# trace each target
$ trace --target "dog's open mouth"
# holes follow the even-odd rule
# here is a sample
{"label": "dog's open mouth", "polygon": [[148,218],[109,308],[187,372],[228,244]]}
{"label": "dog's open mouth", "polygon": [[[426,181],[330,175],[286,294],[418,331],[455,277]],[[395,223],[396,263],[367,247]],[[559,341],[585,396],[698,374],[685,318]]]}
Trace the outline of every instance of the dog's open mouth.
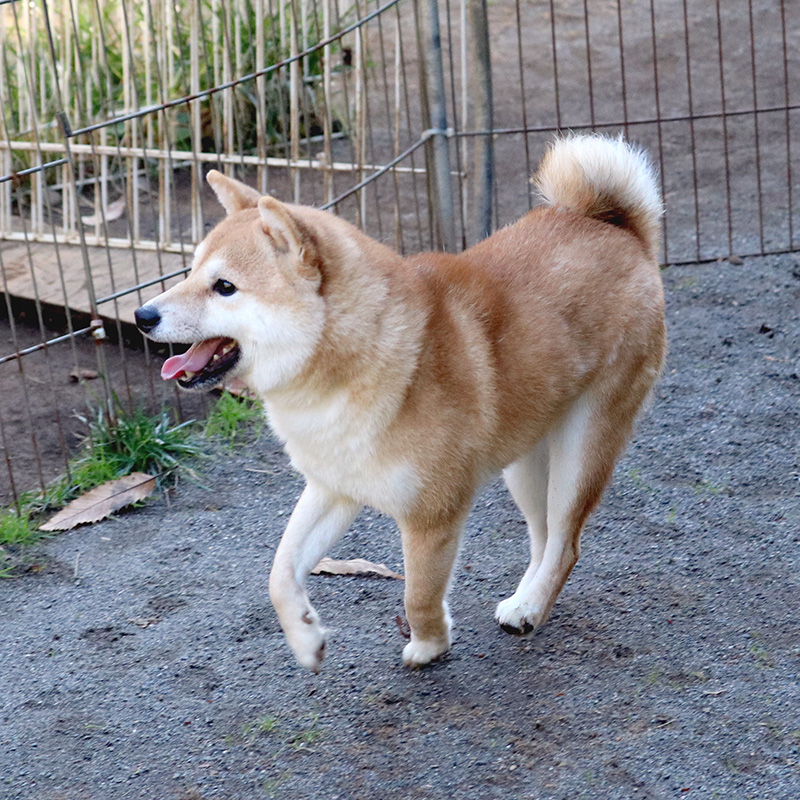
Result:
{"label": "dog's open mouth", "polygon": [[183,354],[170,357],[164,363],[161,370],[161,375],[164,380],[177,379],[180,386],[187,389],[208,388],[220,382],[224,376],[236,365],[239,360],[241,353],[238,343],[231,338],[214,338],[195,343]]}

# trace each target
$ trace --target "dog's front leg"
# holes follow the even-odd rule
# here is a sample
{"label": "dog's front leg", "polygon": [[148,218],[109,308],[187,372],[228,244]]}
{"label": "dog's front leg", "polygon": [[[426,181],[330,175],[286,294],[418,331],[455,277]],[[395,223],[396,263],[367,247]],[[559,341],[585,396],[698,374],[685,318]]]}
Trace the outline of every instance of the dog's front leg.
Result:
{"label": "dog's front leg", "polygon": [[426,665],[447,651],[450,646],[451,619],[446,599],[453,567],[457,553],[462,526],[468,512],[467,508],[445,521],[441,521],[434,525],[418,524],[407,521],[401,522],[401,529],[406,573],[405,594],[405,609],[411,631],[411,639],[402,652],[405,666],[418,667]]}
{"label": "dog's front leg", "polygon": [[324,657],[325,641],[325,630],[321,627],[319,617],[309,601],[306,589],[307,576],[320,560],[348,529],[361,507],[356,501],[333,494],[319,485],[309,482],[295,507],[276,553],[269,581],[270,596],[289,644],[299,663],[317,673]]}

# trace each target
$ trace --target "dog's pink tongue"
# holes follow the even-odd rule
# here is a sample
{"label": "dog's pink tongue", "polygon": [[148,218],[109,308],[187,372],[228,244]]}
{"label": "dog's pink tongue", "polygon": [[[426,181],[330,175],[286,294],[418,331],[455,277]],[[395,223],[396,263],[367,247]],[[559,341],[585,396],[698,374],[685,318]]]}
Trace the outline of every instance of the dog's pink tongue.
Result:
{"label": "dog's pink tongue", "polygon": [[162,379],[167,380],[172,379],[185,372],[197,372],[206,366],[223,340],[222,338],[216,338],[195,343],[183,354],[170,357],[162,364],[161,373]]}

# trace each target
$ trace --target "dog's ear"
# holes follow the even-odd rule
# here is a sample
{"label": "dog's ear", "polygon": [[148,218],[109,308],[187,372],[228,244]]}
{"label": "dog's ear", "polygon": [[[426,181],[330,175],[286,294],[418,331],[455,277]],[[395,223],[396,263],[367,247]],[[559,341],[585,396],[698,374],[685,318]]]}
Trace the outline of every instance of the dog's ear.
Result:
{"label": "dog's ear", "polygon": [[215,193],[219,201],[229,215],[235,212],[256,207],[261,195],[256,189],[252,188],[241,182],[226,176],[216,170],[210,170],[207,175],[207,181]]}
{"label": "dog's ear", "polygon": [[278,249],[291,255],[300,276],[319,284],[321,280],[319,251],[316,239],[306,226],[294,216],[286,205],[270,196],[264,196],[259,199],[258,206],[264,233],[271,238]]}

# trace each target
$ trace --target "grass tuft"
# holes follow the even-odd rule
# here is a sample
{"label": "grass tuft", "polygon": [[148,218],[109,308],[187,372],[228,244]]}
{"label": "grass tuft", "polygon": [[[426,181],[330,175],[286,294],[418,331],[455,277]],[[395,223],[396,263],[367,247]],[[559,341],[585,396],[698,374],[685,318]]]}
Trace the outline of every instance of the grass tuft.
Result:
{"label": "grass tuft", "polygon": [[15,508],[11,508],[0,516],[0,545],[23,543],[29,539],[31,527],[30,512],[25,508],[20,512]]}
{"label": "grass tuft", "polygon": [[264,418],[263,407],[259,401],[245,396],[236,396],[224,391],[207,418],[204,430],[206,437],[223,439],[230,448],[234,446],[243,429],[250,431],[257,436],[264,427]]}
{"label": "grass tuft", "polygon": [[158,477],[162,482],[172,476],[182,463],[201,454],[203,450],[191,434],[190,426],[194,424],[193,420],[172,426],[168,410],[152,417],[140,409],[130,414],[119,414],[112,420],[104,410],[99,410],[92,419],[83,418],[89,430],[87,438],[87,452],[78,462],[79,471],[83,470],[90,478],[94,469],[100,477],[112,471],[112,477],[120,477],[134,471],[146,472]]}

